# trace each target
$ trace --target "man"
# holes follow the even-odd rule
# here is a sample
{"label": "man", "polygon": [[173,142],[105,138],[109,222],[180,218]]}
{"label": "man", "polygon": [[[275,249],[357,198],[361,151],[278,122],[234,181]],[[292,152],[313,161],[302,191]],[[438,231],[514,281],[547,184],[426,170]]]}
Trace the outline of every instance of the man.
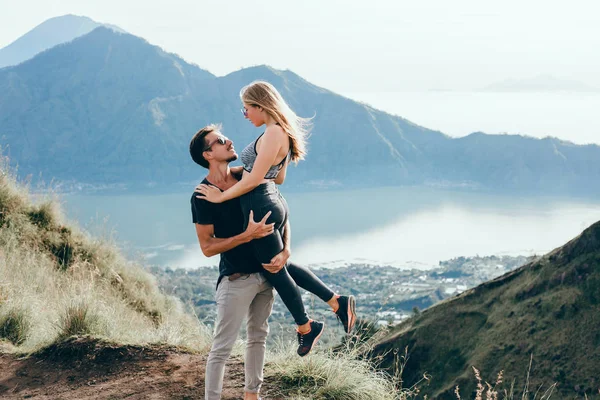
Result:
{"label": "man", "polygon": [[[207,363],[206,385],[208,398],[219,398],[221,390],[225,362],[237,337],[243,316],[248,310],[248,346],[246,354],[246,399],[255,399],[261,382],[266,338],[268,331],[267,319],[272,307],[272,289],[265,281],[265,274],[269,280],[284,268],[298,286],[314,294],[329,305],[344,327],[346,334],[351,331],[356,320],[354,296],[338,296],[308,268],[288,262],[290,255],[290,222],[286,222],[282,238],[284,249],[272,258],[268,264],[260,264],[249,241],[273,234],[274,224],[265,224],[271,212],[267,213],[259,223],[255,222],[251,211],[247,229],[243,233],[244,219],[238,197],[222,203],[211,203],[203,200],[196,191],[192,198],[192,211],[198,237],[203,253],[208,256],[221,254],[220,273],[217,285],[217,321],[215,329],[215,338]],[[190,144],[191,158],[200,165],[210,170],[202,184],[215,186],[224,192],[241,179],[242,167],[229,169],[229,163],[238,158],[231,141],[220,134],[220,126],[210,125],[197,132]],[[268,312],[266,308],[256,315],[254,307],[264,303],[252,298],[234,296],[242,283],[241,279],[250,279],[251,283],[259,282],[261,290],[267,287],[271,296]],[[318,332],[297,333],[299,346],[297,351],[300,356],[304,356],[310,352],[318,337]],[[258,296],[254,285],[250,285],[249,296]],[[209,388],[214,388],[216,395],[209,397]],[[283,179],[278,176],[274,183],[282,183]],[[254,386],[248,382],[260,382]],[[258,330],[259,322],[263,328]]]}
{"label": "man", "polygon": [[[217,310],[214,339],[208,358],[205,377],[205,398],[209,400],[220,399],[223,383],[225,364],[230,355],[240,329],[244,316],[247,315],[247,341],[245,359],[245,400],[258,400],[258,394],[263,381],[263,370],[267,336],[269,331],[267,320],[271,313],[273,302],[273,289],[260,272],[264,268],[255,257],[252,248],[247,244],[252,240],[272,234],[274,228],[273,224],[265,224],[270,213],[256,223],[251,212],[247,229],[243,231],[244,220],[238,198],[217,205],[197,198],[195,192],[191,200],[192,215],[201,249],[207,257],[220,254],[219,273],[216,296]],[[203,182],[215,186],[224,191],[239,181],[229,168],[229,163],[238,157],[231,141],[222,136],[218,125],[209,125],[195,134],[190,143],[190,153],[193,160],[210,171]],[[289,254],[289,248],[283,253],[288,256],[280,257],[264,267],[269,270],[279,270],[285,263]]]}

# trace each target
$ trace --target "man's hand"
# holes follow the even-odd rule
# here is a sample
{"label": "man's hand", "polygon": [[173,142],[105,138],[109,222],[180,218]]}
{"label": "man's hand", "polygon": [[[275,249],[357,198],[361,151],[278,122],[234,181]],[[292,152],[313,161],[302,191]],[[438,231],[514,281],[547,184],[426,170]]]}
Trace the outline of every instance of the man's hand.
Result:
{"label": "man's hand", "polygon": [[271,211],[267,212],[261,221],[255,223],[254,218],[253,211],[251,210],[249,215],[249,219],[248,226],[245,232],[252,240],[261,238],[269,235],[274,232],[274,223],[268,224],[266,222],[268,218],[271,214]]}
{"label": "man's hand", "polygon": [[262,264],[264,269],[271,273],[276,273],[280,271],[284,267],[288,260],[292,252],[286,247],[283,251],[274,256],[268,264]]}

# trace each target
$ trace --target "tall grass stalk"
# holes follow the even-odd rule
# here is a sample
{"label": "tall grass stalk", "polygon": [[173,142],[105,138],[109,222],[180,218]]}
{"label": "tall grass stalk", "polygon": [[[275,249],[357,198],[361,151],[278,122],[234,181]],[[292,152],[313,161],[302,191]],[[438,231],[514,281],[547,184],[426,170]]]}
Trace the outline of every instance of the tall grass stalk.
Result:
{"label": "tall grass stalk", "polygon": [[[479,370],[472,366],[476,381],[477,382],[475,396],[474,400],[483,400],[485,395],[485,400],[498,400],[499,389],[499,385],[503,383],[503,370],[498,375],[495,383],[493,386],[487,382],[484,383],[481,377]],[[523,390],[520,397],[521,400],[547,400],[551,398],[556,387],[556,383],[551,385],[542,393],[543,387],[541,384],[534,394],[530,392],[530,375],[532,366],[533,356],[531,355]],[[513,379],[509,388],[502,391],[504,395],[501,399],[505,400],[515,400],[516,395],[514,390],[515,382]],[[461,400],[459,386],[456,386],[454,393],[458,400]]]}

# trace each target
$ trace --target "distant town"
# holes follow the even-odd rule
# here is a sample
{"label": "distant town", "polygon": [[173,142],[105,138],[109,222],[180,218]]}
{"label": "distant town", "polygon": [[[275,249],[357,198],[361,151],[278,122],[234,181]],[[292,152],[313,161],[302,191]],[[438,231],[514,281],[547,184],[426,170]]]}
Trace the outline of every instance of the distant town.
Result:
{"label": "distant town", "polygon": [[[368,320],[380,326],[394,325],[436,303],[508,272],[535,259],[537,257],[513,256],[460,257],[440,262],[438,267],[426,270],[416,269],[402,269],[390,266],[379,266],[364,264],[353,264],[343,267],[314,269],[315,273],[336,292],[340,294],[353,294],[357,300],[357,313],[359,318]],[[192,270],[152,267],[151,272],[157,276],[160,286],[165,292],[179,297],[207,324],[212,325],[216,314],[214,303],[215,285],[218,275],[218,267],[209,267]],[[342,329],[335,321],[335,316],[325,303],[310,293],[304,292],[303,297],[307,310],[315,319],[325,319],[329,326],[335,327],[334,332]],[[293,319],[277,295],[270,321],[271,326],[280,324],[283,331],[289,331],[293,324]]]}

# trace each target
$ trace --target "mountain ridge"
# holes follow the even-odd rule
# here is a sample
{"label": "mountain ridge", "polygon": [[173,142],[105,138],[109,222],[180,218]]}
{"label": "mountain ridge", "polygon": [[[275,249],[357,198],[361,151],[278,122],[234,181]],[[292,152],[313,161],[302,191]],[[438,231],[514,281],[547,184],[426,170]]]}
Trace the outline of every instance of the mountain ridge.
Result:
{"label": "mountain ridge", "polygon": [[287,182],[288,187],[304,187],[332,182],[341,187],[400,185],[432,185],[467,187],[478,190],[583,195],[600,193],[600,189],[588,183],[600,179],[600,145],[580,146],[557,140],[540,140],[527,137],[473,134],[463,138],[454,138],[352,100],[312,84],[292,71],[280,71],[262,64],[218,77],[140,38],[100,27],[85,35],[48,50],[22,64],[0,70],[0,88],[5,94],[0,101],[0,145],[7,150],[14,165],[18,164],[20,173],[49,180],[95,184],[123,184],[138,188],[195,182],[203,172],[190,160],[187,148],[190,138],[200,127],[213,122],[223,122],[224,131],[239,147],[261,133],[240,115],[239,89],[256,79],[270,80],[299,115],[313,118],[314,128],[309,139],[307,160],[293,167]]}
{"label": "mountain ridge", "polygon": [[61,16],[51,18],[41,23],[0,50],[0,69],[6,67],[17,65],[30,59],[41,52],[60,44],[69,42],[74,39],[90,32],[97,27],[102,26],[109,28],[117,32],[126,32],[119,27],[109,24],[105,24],[97,22],[88,17],[68,14]]}

